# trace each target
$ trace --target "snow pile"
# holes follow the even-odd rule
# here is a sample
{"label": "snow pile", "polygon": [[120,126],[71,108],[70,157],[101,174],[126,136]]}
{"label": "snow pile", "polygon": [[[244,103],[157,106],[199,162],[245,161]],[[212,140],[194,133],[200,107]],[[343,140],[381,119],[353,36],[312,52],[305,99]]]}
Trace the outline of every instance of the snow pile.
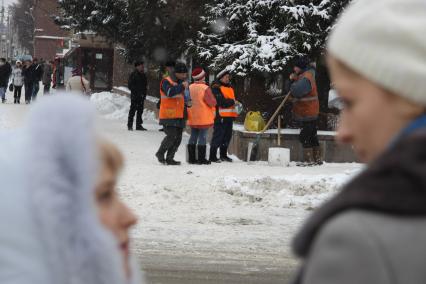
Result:
{"label": "snow pile", "polygon": [[234,202],[243,206],[253,206],[275,208],[303,208],[308,209],[317,207],[336,193],[338,192],[342,185],[348,181],[354,175],[354,171],[348,171],[342,174],[326,175],[308,175],[298,174],[290,176],[263,176],[240,179],[236,177],[225,177],[220,179],[217,184],[217,188],[221,191],[234,197]]}
{"label": "snow pile", "polygon": [[[113,93],[109,92],[92,93],[91,100],[95,105],[98,111],[104,118],[112,120],[116,120],[125,121],[128,119],[128,115],[130,107],[130,100],[128,97]],[[156,121],[156,117],[154,112],[145,109],[143,115],[143,120]]]}

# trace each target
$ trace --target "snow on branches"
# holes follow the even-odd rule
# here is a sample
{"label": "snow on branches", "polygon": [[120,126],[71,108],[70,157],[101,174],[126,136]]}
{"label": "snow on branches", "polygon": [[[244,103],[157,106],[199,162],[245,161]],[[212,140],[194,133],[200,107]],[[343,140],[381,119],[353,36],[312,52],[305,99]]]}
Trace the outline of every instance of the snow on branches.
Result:
{"label": "snow on branches", "polygon": [[202,18],[205,28],[199,32],[195,47],[201,59],[209,63],[213,69],[219,69],[229,65],[237,75],[244,76],[252,72],[259,72],[276,73],[281,71],[292,58],[299,55],[308,55],[315,57],[320,53],[333,22],[342,8],[349,1],[336,1],[324,0],[320,1],[310,0],[216,0],[206,6],[206,15]]}

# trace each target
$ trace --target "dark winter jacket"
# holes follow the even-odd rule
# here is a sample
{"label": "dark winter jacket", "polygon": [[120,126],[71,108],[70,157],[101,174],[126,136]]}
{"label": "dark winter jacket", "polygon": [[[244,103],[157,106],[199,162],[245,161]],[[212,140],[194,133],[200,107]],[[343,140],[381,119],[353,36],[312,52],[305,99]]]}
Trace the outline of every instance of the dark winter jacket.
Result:
{"label": "dark winter jacket", "polygon": [[12,69],[10,64],[8,63],[3,64],[5,65],[0,66],[0,87],[5,88],[8,86],[10,76],[12,72]]}
{"label": "dark winter jacket", "polygon": [[35,69],[34,65],[30,65],[29,67],[25,66],[23,66],[23,71],[22,73],[24,77],[24,81],[26,85],[30,85],[34,84],[35,80]]}
{"label": "dark winter jacket", "polygon": [[314,284],[345,284],[426,283],[426,273],[424,266],[426,251],[425,239],[426,235],[426,129],[423,128],[399,140],[348,185],[335,197],[316,212],[308,221],[295,239],[293,247],[296,254],[305,259],[304,265],[294,283]]}
{"label": "dark winter jacket", "polygon": [[128,82],[128,87],[131,92],[131,95],[132,99],[144,99],[145,96],[146,98],[147,92],[147,79],[145,74],[138,71],[139,70],[135,70],[130,74]]}
{"label": "dark winter jacket", "polygon": [[34,76],[35,83],[36,82],[40,82],[42,79],[44,71],[43,69],[43,65],[39,64],[33,64]]}
{"label": "dark winter jacket", "polygon": [[234,118],[226,117],[228,118],[222,118],[219,113],[219,109],[220,107],[224,108],[228,108],[233,106],[235,105],[235,101],[234,100],[225,98],[220,89],[223,86],[227,87],[231,87],[231,85],[226,85],[219,81],[214,81],[211,86],[212,91],[215,97],[217,102],[216,111],[216,116],[215,120],[216,122],[222,120],[234,120]]}
{"label": "dark winter jacket", "polygon": [[[296,81],[291,85],[290,90],[293,97],[298,98],[302,98],[306,96],[312,91],[312,87],[310,82],[307,78],[303,78],[301,79]],[[313,69],[312,72],[315,72]],[[304,71],[305,72],[309,70]]]}
{"label": "dark winter jacket", "polygon": [[[176,86],[171,85],[168,80],[162,80],[161,87],[162,91],[169,97],[173,97],[177,95],[181,94],[185,91],[185,87],[182,85],[183,81],[182,80],[178,80],[175,76],[171,75],[172,80],[173,80],[178,83],[177,84]],[[186,126],[186,122],[188,115],[187,109],[185,105],[184,112],[184,118],[182,119],[162,119],[160,120],[160,124],[166,126],[172,126],[176,127],[185,128]]]}

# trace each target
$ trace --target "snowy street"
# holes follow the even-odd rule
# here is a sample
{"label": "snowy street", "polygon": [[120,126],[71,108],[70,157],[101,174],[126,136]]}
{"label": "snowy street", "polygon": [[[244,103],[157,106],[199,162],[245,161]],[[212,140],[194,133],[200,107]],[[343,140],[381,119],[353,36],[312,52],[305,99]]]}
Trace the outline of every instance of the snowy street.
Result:
{"label": "snowy street", "polygon": [[[336,192],[342,184],[357,173],[363,167],[358,164],[327,164],[321,167],[301,168],[294,165],[287,168],[271,167],[266,163],[247,164],[241,161],[203,166],[184,165],[179,167],[164,166],[159,164],[154,155],[163,137],[153,113],[144,112],[144,125],[149,132],[129,132],[126,128],[126,120],[129,103],[127,98],[109,93],[93,94],[92,100],[100,112],[99,126],[100,132],[119,146],[126,158],[126,167],[119,184],[120,191],[124,199],[139,217],[139,223],[133,234],[135,251],[142,262],[151,283],[286,283],[297,264],[291,253],[289,245],[294,234],[313,209]],[[13,99],[8,93],[8,104],[0,105],[0,128],[15,128],[21,125],[30,107],[10,104]],[[177,160],[185,161],[186,135],[177,155]]]}

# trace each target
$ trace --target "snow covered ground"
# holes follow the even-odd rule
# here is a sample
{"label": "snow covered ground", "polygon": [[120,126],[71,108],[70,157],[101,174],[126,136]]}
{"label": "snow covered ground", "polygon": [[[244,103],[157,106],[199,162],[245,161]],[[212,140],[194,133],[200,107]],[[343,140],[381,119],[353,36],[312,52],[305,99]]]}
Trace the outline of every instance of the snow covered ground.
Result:
{"label": "snow covered ground", "polygon": [[[300,168],[293,165],[287,168],[271,167],[262,162],[251,164],[240,162],[215,164],[210,166],[198,166],[185,164],[179,167],[168,167],[159,164],[153,156],[165,134],[158,131],[159,126],[152,111],[144,114],[144,126],[150,131],[144,132],[127,132],[126,122],[130,99],[106,92],[91,96],[101,116],[99,121],[101,132],[118,145],[126,156],[126,167],[118,187],[123,197],[139,217],[139,223],[134,232],[135,248],[148,269],[157,265],[171,268],[184,264],[184,256],[197,259],[196,264],[210,266],[211,272],[224,266],[233,267],[236,273],[247,273],[255,271],[277,271],[293,268],[296,262],[291,256],[289,244],[296,231],[312,210],[339,190],[340,186],[360,171],[362,166],[358,164],[326,164],[320,167]],[[13,128],[19,126],[28,109],[26,105],[0,105],[0,128]],[[184,140],[177,155],[177,159],[183,161],[185,156],[185,145],[189,137],[184,135]]]}

